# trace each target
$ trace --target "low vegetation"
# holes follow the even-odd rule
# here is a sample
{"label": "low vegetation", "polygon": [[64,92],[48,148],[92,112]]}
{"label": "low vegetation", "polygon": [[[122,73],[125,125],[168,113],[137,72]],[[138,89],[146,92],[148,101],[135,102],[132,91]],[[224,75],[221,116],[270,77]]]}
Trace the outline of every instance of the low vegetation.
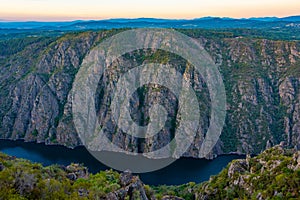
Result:
{"label": "low vegetation", "polygon": [[251,159],[248,155],[246,159],[236,160],[230,163],[220,174],[211,177],[209,181],[199,184],[192,183],[176,186],[154,186],[144,185],[137,176],[133,176],[130,172],[125,172],[121,174],[112,170],[102,171],[96,174],[89,174],[87,168],[78,164],[72,164],[66,167],[64,166],[55,165],[44,167],[40,164],[2,154],[0,154],[0,199],[164,199],[185,199],[189,200],[196,199],[298,199],[300,196],[300,152],[293,150],[287,150],[280,146],[276,146]]}

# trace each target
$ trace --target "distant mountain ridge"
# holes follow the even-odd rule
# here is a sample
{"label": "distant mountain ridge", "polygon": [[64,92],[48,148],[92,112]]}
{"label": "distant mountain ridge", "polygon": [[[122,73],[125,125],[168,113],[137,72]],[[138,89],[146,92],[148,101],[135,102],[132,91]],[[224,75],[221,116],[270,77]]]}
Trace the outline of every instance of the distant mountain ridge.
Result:
{"label": "distant mountain ridge", "polygon": [[247,18],[250,20],[265,21],[270,21],[268,22],[272,21],[274,22],[278,21],[293,22],[299,22],[300,20],[300,16],[291,16],[287,17],[280,18],[276,17],[257,17]]}
{"label": "distant mountain ridge", "polygon": [[20,22],[5,22],[0,20],[0,29],[30,29],[53,30],[78,30],[101,29],[124,28],[139,28],[143,27],[168,28],[205,28],[209,29],[220,28],[265,28],[284,27],[292,23],[300,23],[300,15],[298,16],[291,16],[282,18],[274,17],[243,18],[239,19],[224,17],[206,17],[191,19],[169,19],[147,18],[137,18],[133,19],[119,18],[114,19],[94,20],[81,20],[62,22],[40,22],[36,21]]}

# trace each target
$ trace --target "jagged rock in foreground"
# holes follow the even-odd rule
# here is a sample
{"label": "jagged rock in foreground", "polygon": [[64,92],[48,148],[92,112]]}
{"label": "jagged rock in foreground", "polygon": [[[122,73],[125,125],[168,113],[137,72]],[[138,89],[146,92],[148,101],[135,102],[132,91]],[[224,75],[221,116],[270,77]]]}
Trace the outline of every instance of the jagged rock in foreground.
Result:
{"label": "jagged rock in foreground", "polygon": [[40,164],[34,163],[21,159],[0,154],[0,199],[94,199],[123,200],[131,199],[144,200],[178,200],[185,199],[190,200],[197,199],[201,200],[206,199],[273,199],[300,199],[300,152],[293,149],[286,150],[281,146],[276,146],[267,150],[256,157],[232,161],[220,174],[211,177],[210,180],[201,184],[189,183],[178,186],[149,186],[142,183],[138,176],[132,175],[129,170],[120,174],[111,170],[107,171],[103,171],[96,174],[89,174],[86,168],[76,163],[66,167],[62,166],[52,166],[44,167]]}
{"label": "jagged rock in foreground", "polygon": [[[144,184],[141,181],[137,176],[133,176],[130,171],[125,171],[124,173],[120,174],[120,179],[119,181],[122,188],[116,191],[111,192],[105,197],[110,200],[115,200],[124,199],[127,197],[129,197],[129,199],[136,199],[147,200],[149,199],[144,188]],[[151,199],[153,198],[152,196]]]}
{"label": "jagged rock in foreground", "polygon": [[241,199],[300,199],[300,151],[288,150],[279,145],[267,150],[258,156],[251,158],[236,160],[232,162],[217,176],[211,177],[209,181],[199,186],[198,190],[196,194],[197,199],[232,199],[236,198]]}
{"label": "jagged rock in foreground", "polygon": [[121,174],[111,171],[103,171],[95,175],[89,174],[87,168],[77,164],[72,164],[67,167],[56,165],[44,167],[40,164],[28,162],[27,160],[19,159],[2,154],[0,154],[0,199],[82,199],[107,199],[111,200],[126,199],[139,199],[143,200],[154,199],[153,193],[150,188],[145,186],[137,176],[134,176],[128,171]]}

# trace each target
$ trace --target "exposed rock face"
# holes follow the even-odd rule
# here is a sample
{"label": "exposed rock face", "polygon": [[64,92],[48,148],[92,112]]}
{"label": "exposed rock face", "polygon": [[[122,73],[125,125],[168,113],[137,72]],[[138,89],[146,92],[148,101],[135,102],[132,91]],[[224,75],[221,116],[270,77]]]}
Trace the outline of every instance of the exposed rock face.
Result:
{"label": "exposed rock face", "polygon": [[[274,41],[259,39],[235,38],[215,39],[199,37],[199,41],[211,55],[218,66],[223,77],[227,95],[227,113],[226,122],[220,140],[208,157],[230,152],[245,153],[258,153],[271,144],[275,145],[283,141],[289,146],[300,148],[300,75],[299,67],[300,63],[300,42]],[[8,139],[24,139],[28,141],[44,142],[48,144],[60,144],[72,147],[82,144],[76,132],[72,119],[72,101],[70,93],[75,76],[85,55],[103,38],[114,33],[114,31],[108,31],[99,33],[93,32],[74,34],[69,34],[53,41],[48,39],[41,39],[27,46],[19,52],[0,60],[1,67],[0,72],[0,137]],[[198,97],[201,117],[199,129],[196,135],[194,143],[183,156],[198,157],[202,142],[209,124],[210,100],[207,87],[201,75],[182,59],[160,51],[146,50],[131,53],[115,60],[112,65],[100,80],[98,88],[97,109],[100,121],[108,138],[123,149],[134,152],[147,152],[159,149],[169,143],[174,136],[174,130],[176,126],[178,103],[174,95],[166,88],[156,85],[152,85],[142,88],[133,95],[131,102],[132,107],[131,112],[133,120],[141,125],[147,125],[149,118],[149,107],[154,104],[162,104],[168,112],[168,119],[164,128],[155,136],[149,139],[143,140],[130,136],[118,129],[112,120],[109,108],[111,101],[110,95],[120,75],[130,69],[139,65],[156,61],[169,65],[182,73],[186,79],[190,81]]]}
{"label": "exposed rock face", "polygon": [[299,114],[299,102],[300,98],[298,92],[299,94],[299,78],[297,77],[288,77],[284,79],[283,79],[281,84],[279,88],[280,98],[281,96],[283,107],[284,105],[287,109],[286,110],[287,116],[284,116],[284,124],[287,141],[286,141],[288,145],[292,145],[296,147],[298,150],[300,147],[300,136],[299,132],[300,128],[299,119],[300,119]]}
{"label": "exposed rock face", "polygon": [[237,173],[242,174],[247,170],[248,166],[246,161],[244,160],[237,160],[231,164],[228,170],[228,175],[229,177],[233,176],[233,174]]}

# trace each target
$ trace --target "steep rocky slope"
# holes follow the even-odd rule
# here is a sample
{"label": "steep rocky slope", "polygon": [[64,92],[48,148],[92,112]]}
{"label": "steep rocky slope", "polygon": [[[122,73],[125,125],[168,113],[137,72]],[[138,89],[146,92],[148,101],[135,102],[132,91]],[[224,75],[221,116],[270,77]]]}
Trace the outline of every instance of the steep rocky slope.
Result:
{"label": "steep rocky slope", "polygon": [[[212,56],[222,74],[226,89],[227,101],[227,111],[226,122],[220,139],[213,151],[208,157],[231,152],[257,154],[268,146],[278,144],[283,140],[288,146],[300,148],[300,70],[300,41],[275,41],[263,39],[252,39],[248,37],[232,37],[220,36],[214,33],[202,37],[201,30],[183,31],[198,40]],[[76,74],[85,55],[96,45],[105,38],[123,30],[113,30],[109,31],[74,33],[65,35],[59,38],[28,38],[12,40],[7,43],[1,42],[2,48],[0,56],[0,137],[8,139],[24,139],[28,141],[44,142],[48,144],[60,144],[73,147],[81,144],[72,121],[70,90]],[[108,109],[112,88],[122,73],[138,65],[155,61],[166,64],[180,71],[191,83],[198,97],[201,110],[200,126],[193,145],[189,149],[184,156],[198,157],[202,141],[209,124],[210,102],[207,86],[200,74],[182,58],[165,52],[148,49],[143,51],[136,51],[118,58],[106,72],[99,82],[96,108],[99,115],[99,121],[105,128],[105,132],[114,143],[127,150],[135,152],[146,152],[158,149],[165,145],[173,138],[176,125],[177,103],[176,99],[168,89],[155,85],[149,85],[142,88],[135,93],[131,100],[132,107],[131,111],[133,119],[140,125],[147,125],[149,117],[149,106],[155,103],[160,103],[167,109],[169,118],[164,129],[155,137],[144,140],[127,135],[117,128],[111,119]]]}

